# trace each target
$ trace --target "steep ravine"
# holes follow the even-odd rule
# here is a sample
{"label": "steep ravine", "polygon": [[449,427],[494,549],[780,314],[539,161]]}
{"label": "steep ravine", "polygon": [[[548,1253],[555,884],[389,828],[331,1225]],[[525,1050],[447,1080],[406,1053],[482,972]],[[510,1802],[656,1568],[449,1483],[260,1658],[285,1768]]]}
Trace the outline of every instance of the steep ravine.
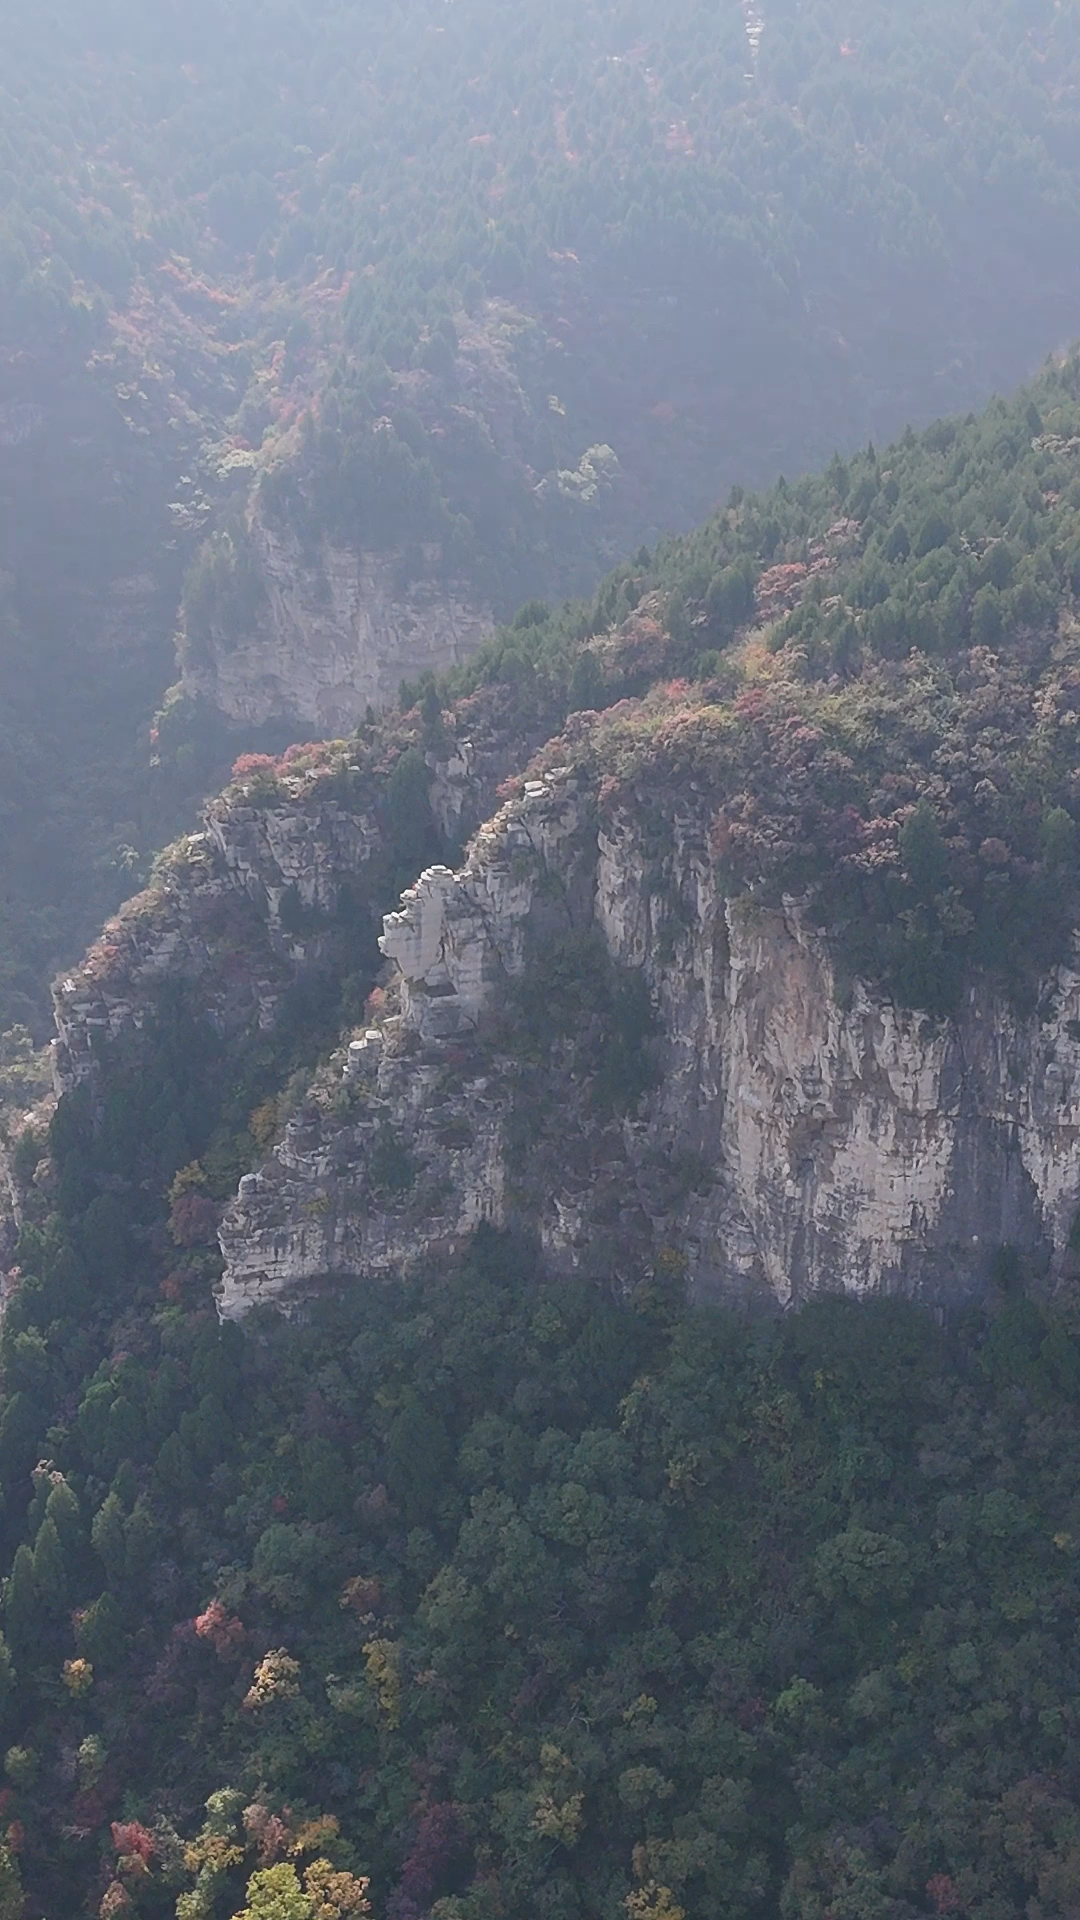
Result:
{"label": "steep ravine", "polygon": [[[462,870],[429,869],[385,921],[381,944],[393,970],[385,1014],[322,1073],[267,1165],[245,1178],[221,1228],[226,1265],[219,1310],[236,1318],[260,1301],[292,1306],[328,1275],[339,1284],[453,1248],[483,1219],[538,1234],[548,1268],[614,1273],[622,1281],[684,1273],[693,1292],[793,1302],[821,1289],[914,1291],[940,1300],[985,1284],[1001,1246],[1015,1247],[1044,1279],[1064,1272],[1080,1189],[1080,972],[1064,966],[1043,986],[1040,1017],[1023,1018],[976,981],[952,1021],[900,1009],[859,980],[840,1006],[828,943],[796,901],[773,909],[723,894],[708,852],[704,819],[671,817],[668,851],[657,860],[654,825],[628,805],[605,811],[590,776],[566,768],[531,783],[479,833]],[[561,978],[545,961],[569,939],[581,956],[598,933],[594,963],[619,982],[646,981],[654,1015],[650,1088],[639,1097],[607,1098],[586,1029],[596,1013],[568,1018],[554,997],[537,1027],[536,998]],[[534,1024],[520,1024],[523,993]]]}

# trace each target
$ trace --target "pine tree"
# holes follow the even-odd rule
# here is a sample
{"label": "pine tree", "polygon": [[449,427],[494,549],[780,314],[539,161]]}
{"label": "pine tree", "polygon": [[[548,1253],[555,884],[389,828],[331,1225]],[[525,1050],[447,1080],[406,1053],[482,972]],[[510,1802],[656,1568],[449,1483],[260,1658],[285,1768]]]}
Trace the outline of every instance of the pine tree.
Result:
{"label": "pine tree", "polygon": [[59,1532],[54,1520],[46,1517],[38,1532],[33,1552],[33,1573],[40,1603],[51,1616],[59,1617],[65,1612],[68,1602],[69,1583],[67,1563]]}
{"label": "pine tree", "polygon": [[45,1518],[52,1521],[56,1528],[65,1552],[69,1556],[77,1552],[83,1545],[82,1517],[78,1499],[71,1487],[63,1480],[58,1480],[50,1492],[45,1509]]}
{"label": "pine tree", "polygon": [[123,1508],[119,1495],[114,1491],[109,1494],[93,1520],[91,1531],[92,1545],[102,1563],[111,1585],[115,1586],[123,1581],[126,1570],[126,1549]]}
{"label": "pine tree", "polygon": [[33,1551],[24,1542],[18,1548],[14,1558],[8,1589],[6,1608],[7,1637],[17,1661],[31,1657],[36,1647],[39,1622],[39,1601],[34,1569]]}
{"label": "pine tree", "polygon": [[16,1684],[16,1677],[9,1647],[5,1637],[0,1633],[0,1722],[1,1724]]}

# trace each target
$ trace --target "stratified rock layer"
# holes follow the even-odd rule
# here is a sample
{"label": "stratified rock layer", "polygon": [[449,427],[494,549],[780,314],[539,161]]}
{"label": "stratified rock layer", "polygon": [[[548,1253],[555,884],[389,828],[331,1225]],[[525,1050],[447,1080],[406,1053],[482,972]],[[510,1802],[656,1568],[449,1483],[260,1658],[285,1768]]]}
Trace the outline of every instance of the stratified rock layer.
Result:
{"label": "stratified rock layer", "polygon": [[[395,971],[390,1016],[350,1044],[318,1082],[268,1165],[247,1177],[223,1224],[222,1315],[236,1318],[260,1301],[292,1306],[321,1282],[401,1267],[458,1246],[482,1219],[538,1233],[549,1268],[613,1273],[627,1285],[651,1271],[685,1271],[694,1292],[792,1301],[825,1289],[910,1291],[947,1299],[985,1283],[998,1248],[1012,1244],[1051,1279],[1064,1268],[1080,1185],[1080,974],[1065,966],[1044,984],[1038,1017],[1022,1018],[983,984],[972,983],[959,1015],[946,1023],[904,1010],[859,981],[840,1005],[828,943],[802,906],[726,897],[708,850],[707,823],[690,804],[674,814],[658,849],[655,806],[604,808],[590,776],[564,768],[530,784],[479,834],[462,870],[429,869],[385,921],[382,946]],[[621,1114],[600,1100],[558,1018],[535,1073],[524,1072],[514,1016],[515,983],[537,982],[551,941],[599,932],[611,964],[646,979],[656,1015],[652,1090]]]}

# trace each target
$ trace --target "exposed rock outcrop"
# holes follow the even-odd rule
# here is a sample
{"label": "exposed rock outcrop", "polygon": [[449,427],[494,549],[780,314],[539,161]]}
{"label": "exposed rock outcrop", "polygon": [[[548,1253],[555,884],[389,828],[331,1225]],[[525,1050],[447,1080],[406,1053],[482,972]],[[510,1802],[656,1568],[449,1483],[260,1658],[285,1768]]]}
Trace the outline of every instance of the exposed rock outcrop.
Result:
{"label": "exposed rock outcrop", "polygon": [[[369,705],[378,710],[396,701],[401,680],[449,670],[474,653],[492,626],[492,614],[462,582],[423,577],[401,585],[401,554],[354,551],[323,541],[316,562],[306,561],[295,538],[285,539],[256,519],[252,530],[265,594],[251,633],[236,639],[214,630],[199,649],[182,648],[184,686],[189,693],[206,699],[231,721],[252,727],[283,719],[328,735],[347,734],[363,717]],[[438,550],[428,549],[424,564],[434,568]]]}
{"label": "exposed rock outcrop", "polygon": [[[1044,984],[1039,1015],[1024,1018],[978,981],[949,1022],[904,1010],[859,981],[841,1006],[828,942],[803,905],[726,897],[708,850],[706,822],[693,807],[671,814],[659,850],[655,807],[605,806],[591,776],[564,768],[531,783],[479,834],[461,871],[431,868],[385,920],[382,946],[395,971],[387,1019],[355,1039],[318,1081],[269,1164],[245,1179],[223,1225],[222,1315],[237,1317],[262,1300],[290,1306],[323,1280],[396,1268],[459,1244],[481,1219],[538,1232],[549,1268],[614,1272],[629,1284],[652,1269],[685,1271],[694,1291],[792,1301],[822,1289],[897,1290],[948,1298],[985,1283],[997,1248],[1010,1243],[1051,1279],[1063,1270],[1080,1189],[1080,971],[1065,966]],[[605,1097],[595,1058],[552,1000],[548,1035],[538,1043],[534,1006],[557,942],[593,938],[599,963],[647,984],[655,1014],[651,1090],[623,1104]]]}
{"label": "exposed rock outcrop", "polygon": [[[68,1093],[93,1074],[107,1045],[143,1030],[152,1018],[161,986],[199,990],[203,1014],[224,1034],[252,1025],[272,1025],[282,995],[295,976],[296,947],[271,937],[271,904],[287,883],[276,873],[277,886],[256,869],[242,866],[239,850],[230,847],[231,860],[207,830],[177,844],[156,884],[124,905],[82,963],[54,982],[54,1073],[58,1093]],[[221,965],[223,950],[232,954],[232,966]],[[262,912],[252,896],[262,895]]]}
{"label": "exposed rock outcrop", "polygon": [[[386,768],[415,738],[404,720],[392,738],[375,728],[366,744],[355,740],[309,748],[254,768],[206,807],[203,831],[180,840],[163,856],[153,885],[124,905],[80,964],[53,984],[55,1079],[61,1093],[88,1077],[106,1044],[147,1026],[163,985],[197,990],[199,1008],[225,1037],[274,1026],[285,991],[312,970],[329,964],[343,935],[339,911],[346,897],[370,916],[374,934],[386,901],[386,864],[392,832],[386,809]],[[495,806],[497,786],[550,731],[550,715],[538,712],[531,725],[508,715],[499,690],[462,704],[460,732],[448,723],[440,745],[426,751],[432,823],[448,847],[460,846]],[[471,720],[475,738],[463,731]]]}

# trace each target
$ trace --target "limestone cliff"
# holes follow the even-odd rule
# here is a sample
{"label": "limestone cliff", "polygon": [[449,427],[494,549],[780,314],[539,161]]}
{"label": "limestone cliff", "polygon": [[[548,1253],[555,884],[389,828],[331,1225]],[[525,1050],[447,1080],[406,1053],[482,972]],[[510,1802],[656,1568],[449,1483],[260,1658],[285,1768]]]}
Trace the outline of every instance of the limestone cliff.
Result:
{"label": "limestone cliff", "polygon": [[[355,1038],[318,1080],[268,1165],[246,1177],[223,1225],[222,1315],[238,1317],[260,1300],[292,1305],[326,1276],[358,1278],[453,1248],[483,1219],[537,1233],[549,1267],[613,1273],[627,1285],[651,1271],[685,1271],[694,1292],[794,1301],[820,1289],[899,1290],[946,1298],[984,1283],[998,1247],[1012,1244],[1046,1277],[1062,1273],[1080,1192],[1080,971],[1064,966],[1045,982],[1037,1013],[1025,1018],[976,981],[955,1018],[940,1022],[900,1008],[859,980],[840,1002],[828,941],[805,901],[768,906],[724,892],[710,848],[706,808],[685,797],[662,817],[663,795],[609,798],[588,771],[563,767],[533,781],[479,833],[460,872],[431,868],[386,918],[381,943],[392,973],[385,1018]],[[591,1027],[611,1025],[613,998],[566,1020],[551,959],[569,940],[621,989],[644,982],[653,1011],[653,1034],[635,1036],[649,1071],[611,1095]],[[547,1034],[536,1001],[549,990]]]}
{"label": "limestone cliff", "polygon": [[[283,538],[256,518],[252,530],[263,594],[250,632],[236,638],[215,624],[198,648],[181,645],[184,687],[190,694],[204,697],[233,723],[254,726],[281,719],[333,736],[353,730],[370,706],[380,709],[397,700],[400,682],[429,672],[444,673],[476,651],[492,624],[492,616],[463,583],[425,576],[402,584],[400,553],[355,552],[323,540],[315,561],[305,558],[295,537]],[[438,549],[425,550],[425,566],[436,566]]]}
{"label": "limestone cliff", "polygon": [[[81,962],[53,984],[55,1079],[61,1093],[90,1076],[108,1044],[148,1026],[163,988],[195,992],[201,1013],[227,1038],[273,1027],[288,987],[319,969],[347,968],[361,922],[370,921],[373,936],[388,898],[387,875],[392,866],[394,827],[386,806],[387,777],[403,752],[422,745],[416,716],[365,730],[364,737],[289,751],[280,762],[251,755],[232,786],[205,807],[203,830],[179,841],[161,857],[153,884],[122,907]],[[510,710],[505,690],[496,689],[462,703],[425,754],[432,834],[447,847],[460,846],[495,805],[497,786],[550,731],[551,715],[539,710],[530,723]]]}

